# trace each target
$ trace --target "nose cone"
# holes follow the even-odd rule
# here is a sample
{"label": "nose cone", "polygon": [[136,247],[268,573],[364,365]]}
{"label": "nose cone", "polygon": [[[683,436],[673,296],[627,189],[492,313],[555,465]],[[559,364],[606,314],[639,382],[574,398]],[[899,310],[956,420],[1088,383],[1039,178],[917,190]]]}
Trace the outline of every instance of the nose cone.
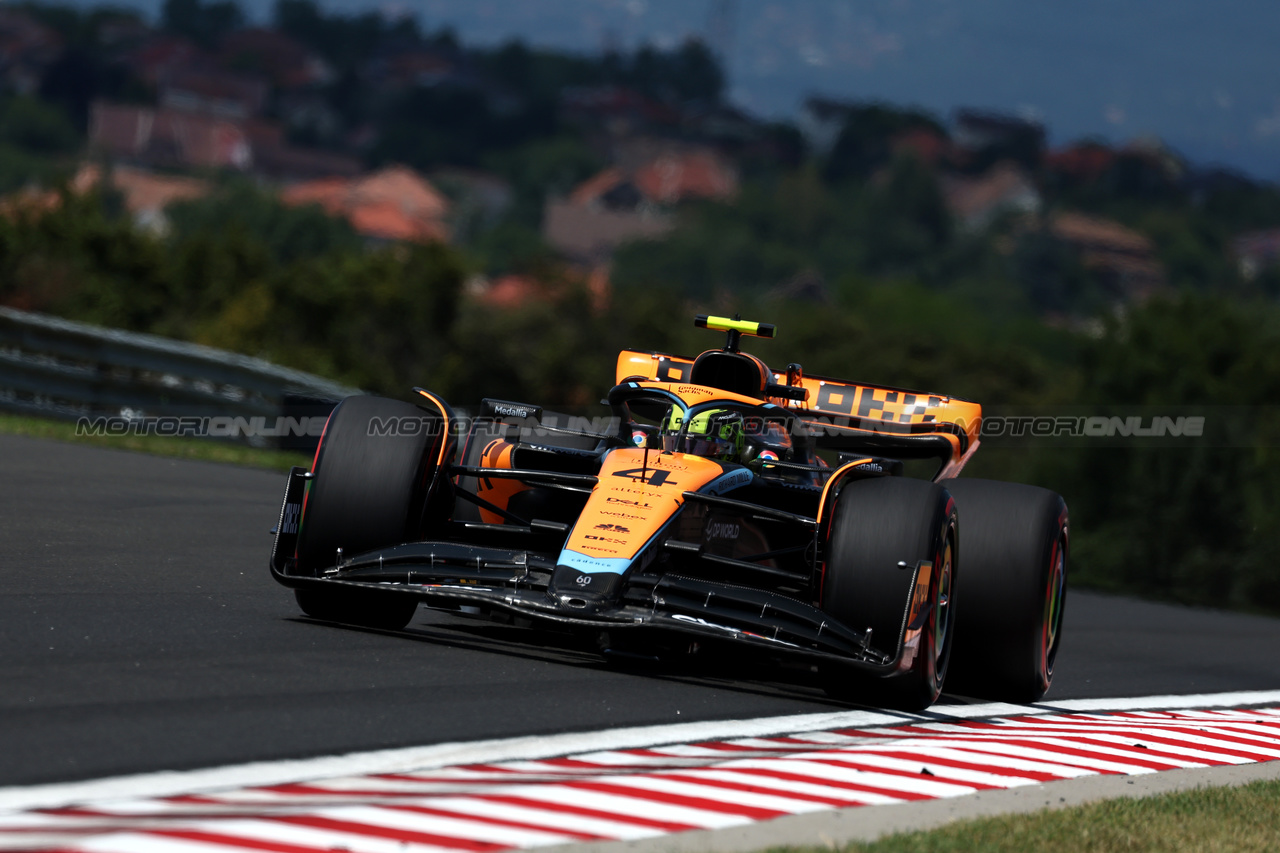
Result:
{"label": "nose cone", "polygon": [[568,565],[557,565],[548,588],[548,595],[561,609],[586,613],[596,613],[615,604],[622,589],[622,575],[612,572],[583,572]]}

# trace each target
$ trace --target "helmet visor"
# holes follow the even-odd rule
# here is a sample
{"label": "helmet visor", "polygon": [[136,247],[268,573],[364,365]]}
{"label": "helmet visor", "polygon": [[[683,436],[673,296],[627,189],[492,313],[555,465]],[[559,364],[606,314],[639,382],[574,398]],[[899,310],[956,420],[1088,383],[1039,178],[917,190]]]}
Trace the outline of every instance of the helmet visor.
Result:
{"label": "helmet visor", "polygon": [[686,437],[684,452],[693,455],[711,458],[719,458],[732,455],[735,446],[733,442],[728,440],[703,436],[690,435]]}

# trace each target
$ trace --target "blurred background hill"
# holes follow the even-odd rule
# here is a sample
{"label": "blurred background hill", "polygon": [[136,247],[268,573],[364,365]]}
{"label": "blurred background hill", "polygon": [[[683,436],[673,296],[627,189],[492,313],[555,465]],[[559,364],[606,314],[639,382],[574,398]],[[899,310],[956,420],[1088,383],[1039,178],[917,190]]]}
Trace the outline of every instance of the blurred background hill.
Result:
{"label": "blurred background hill", "polygon": [[[692,22],[668,2],[504,4],[438,2],[377,10],[292,0],[252,8],[224,0],[168,0],[144,11],[25,3],[0,5],[0,304],[233,349],[393,396],[418,383],[463,403],[484,395],[581,408],[599,400],[622,345],[694,353],[714,343],[686,326],[689,315],[710,310],[777,322],[781,338],[758,346],[765,360],[875,383],[924,387],[1013,411],[1111,413],[1118,406],[1189,407],[1232,428],[1179,448],[990,441],[969,472],[1023,479],[1060,490],[1073,508],[1078,579],[1097,585],[1205,603],[1280,609],[1280,579],[1270,554],[1280,523],[1268,503],[1280,370],[1280,192],[1273,96],[1253,45],[1267,33],[1265,7],[1240,1],[1211,28],[1188,3],[1171,3],[1144,21],[1110,9],[1032,22],[1003,2],[969,12],[950,5],[872,4],[841,18],[841,4],[805,4],[779,19],[776,4],[706,3]],[[1120,58],[1144,31],[1142,51]]]}
{"label": "blurred background hill", "polygon": [[[1219,162],[1265,178],[1280,179],[1276,157],[1280,131],[1270,58],[1280,25],[1269,0],[1226,0],[1211,5],[1191,0],[1130,0],[1122,4],[1088,0],[1067,4],[1032,4],[1010,0],[959,3],[954,0],[758,0],[537,0],[403,0],[374,7],[365,0],[329,0],[324,8],[350,13],[375,8],[397,15],[415,15],[427,28],[451,27],[466,44],[494,46],[518,37],[529,43],[581,54],[597,53],[609,46],[632,49],[646,43],[666,48],[696,36],[722,56],[732,101],[762,116],[793,118],[802,99],[813,93],[915,104],[943,114],[964,103],[1051,120],[1054,143],[1098,135],[1113,142],[1153,134],[1197,162]],[[272,19],[273,0],[254,0],[242,4],[247,20],[262,24]],[[158,17],[164,0],[128,0],[122,4]]]}

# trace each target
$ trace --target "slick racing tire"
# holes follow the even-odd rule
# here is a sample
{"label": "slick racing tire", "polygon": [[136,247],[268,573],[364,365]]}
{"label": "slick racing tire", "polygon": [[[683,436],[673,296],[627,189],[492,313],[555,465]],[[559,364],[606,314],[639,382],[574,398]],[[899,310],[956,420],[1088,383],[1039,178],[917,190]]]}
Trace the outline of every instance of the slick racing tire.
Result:
{"label": "slick racing tire", "polygon": [[954,599],[958,559],[957,519],[954,502],[943,487],[927,481],[895,477],[854,481],[841,490],[834,506],[821,594],[822,609],[850,628],[861,631],[871,628],[870,646],[891,658],[897,655],[900,638],[912,639],[916,634],[907,630],[915,567],[925,560],[931,565],[918,640],[906,648],[898,672],[886,678],[866,678],[849,669],[834,666],[825,681],[828,692],[839,699],[911,710],[923,709],[937,700],[946,678],[952,650]]}
{"label": "slick racing tire", "polygon": [[[339,547],[346,557],[416,539],[422,526],[424,510],[436,469],[435,456],[443,439],[440,416],[404,402],[371,396],[345,398],[332,412],[318,448],[301,519],[297,549],[298,574],[316,577],[335,565]],[[330,589],[310,587],[296,590],[297,602],[307,616],[383,628],[401,628],[408,624],[416,610],[416,599],[408,595],[336,586]]]}
{"label": "slick racing tire", "polygon": [[955,656],[947,688],[952,693],[1010,702],[1028,702],[1040,699],[1050,687],[1061,641],[1068,561],[1068,509],[1061,496],[1045,489],[1016,483],[960,478],[942,482],[955,498],[962,525],[965,562],[964,607],[956,619]]}

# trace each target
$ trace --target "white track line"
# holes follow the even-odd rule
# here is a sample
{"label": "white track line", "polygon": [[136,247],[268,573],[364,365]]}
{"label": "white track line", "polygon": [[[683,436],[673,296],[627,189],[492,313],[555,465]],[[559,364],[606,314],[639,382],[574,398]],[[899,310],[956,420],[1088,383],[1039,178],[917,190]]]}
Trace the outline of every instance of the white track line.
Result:
{"label": "white track line", "polygon": [[325,778],[416,772],[453,765],[470,765],[684,743],[767,737],[775,735],[898,725],[1087,712],[1138,712],[1177,708],[1190,709],[1223,708],[1280,703],[1280,690],[1203,694],[1067,700],[1026,705],[993,704],[936,706],[921,714],[853,711],[616,729],[549,736],[511,738],[367,752],[302,760],[260,762],[188,771],[166,771],[61,784],[0,788],[0,812],[62,807],[85,802],[167,796],[283,784]]}
{"label": "white track line", "polygon": [[[1192,767],[1210,775],[1256,761],[1280,761],[1280,709],[1196,709],[1183,704],[1166,712],[1125,710],[1108,715],[1040,705],[1009,717],[965,719],[949,709],[913,717],[896,726],[848,727],[827,731],[759,733],[762,725],[813,723],[812,717],[746,721],[730,728],[743,737],[627,749],[594,749],[561,757],[525,758],[422,769],[412,772],[335,776],[288,783],[162,797],[89,801],[78,807],[37,812],[0,812],[0,850],[50,850],[107,853],[121,851],[326,853],[336,846],[361,853],[493,853],[542,847],[558,853],[609,853],[614,839],[658,853],[662,844],[696,845],[699,834],[752,839],[753,850],[782,825],[832,833],[832,812],[860,804],[916,802],[912,810],[945,800],[990,804],[1018,789],[1034,792],[1043,781],[1078,786],[1082,776],[1096,776],[1095,787],[1116,776],[1151,779]],[[895,715],[859,714],[864,725],[869,718]]]}

